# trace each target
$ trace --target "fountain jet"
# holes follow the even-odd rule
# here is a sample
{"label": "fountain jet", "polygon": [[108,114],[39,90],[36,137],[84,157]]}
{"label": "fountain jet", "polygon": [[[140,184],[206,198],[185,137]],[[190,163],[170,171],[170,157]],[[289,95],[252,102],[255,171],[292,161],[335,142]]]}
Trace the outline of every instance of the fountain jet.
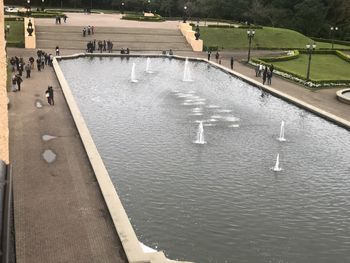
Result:
{"label": "fountain jet", "polygon": [[279,154],[277,154],[276,162],[274,167],[271,169],[276,172],[283,170],[282,169],[279,165]]}
{"label": "fountain jet", "polygon": [[131,82],[134,82],[135,83],[139,81],[136,79],[136,75],[135,71],[136,65],[134,62],[132,65],[131,78]]}
{"label": "fountain jet", "polygon": [[199,124],[198,128],[196,141],[194,141],[194,143],[199,144],[206,144],[206,141],[204,139],[204,134],[203,121],[200,121]]}
{"label": "fountain jet", "polygon": [[146,71],[148,73],[153,73],[153,71],[151,69],[151,59],[149,58],[147,58]]}
{"label": "fountain jet", "polygon": [[276,139],[281,142],[287,141],[286,140],[284,136],[284,130],[285,130],[284,126],[285,124],[283,120],[282,120],[280,129],[280,133],[279,138]]}
{"label": "fountain jet", "polygon": [[193,81],[191,77],[191,74],[189,65],[188,58],[186,58],[185,64],[183,77],[183,81],[188,82]]}

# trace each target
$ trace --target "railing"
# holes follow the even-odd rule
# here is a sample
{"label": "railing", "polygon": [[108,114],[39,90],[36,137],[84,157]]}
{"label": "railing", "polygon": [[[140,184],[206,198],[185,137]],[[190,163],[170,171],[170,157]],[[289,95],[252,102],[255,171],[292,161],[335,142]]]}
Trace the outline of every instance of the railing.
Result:
{"label": "railing", "polygon": [[1,159],[0,162],[0,231],[1,235],[0,242],[0,263],[8,263],[10,256],[10,239],[11,217],[12,190],[12,174],[10,165],[6,165]]}

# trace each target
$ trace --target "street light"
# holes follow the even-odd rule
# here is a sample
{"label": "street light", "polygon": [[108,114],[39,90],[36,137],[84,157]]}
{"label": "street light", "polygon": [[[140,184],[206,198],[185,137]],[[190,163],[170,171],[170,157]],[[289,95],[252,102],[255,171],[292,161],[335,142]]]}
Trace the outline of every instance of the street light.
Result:
{"label": "street light", "polygon": [[121,14],[124,14],[124,7],[125,3],[123,1],[121,4]]}
{"label": "street light", "polygon": [[307,51],[309,55],[308,65],[307,70],[307,75],[306,80],[309,81],[310,79],[310,71],[311,61],[312,51],[316,49],[316,45],[314,44],[310,45],[312,44],[307,44],[306,47]]}
{"label": "street light", "polygon": [[148,0],[148,12],[151,13],[151,0]]}
{"label": "street light", "polygon": [[253,38],[255,34],[255,30],[249,30],[251,29],[247,30],[247,34],[249,41],[248,57],[248,63],[250,60],[251,44],[252,38]]}
{"label": "street light", "polygon": [[30,4],[31,4],[30,0],[27,0],[27,15],[29,18],[31,6]]}
{"label": "street light", "polygon": [[184,23],[186,23],[187,19],[187,6],[184,6],[183,22]]}
{"label": "street light", "polygon": [[42,5],[41,10],[44,11],[44,1],[46,0],[42,0]]}
{"label": "street light", "polygon": [[330,29],[331,31],[332,45],[332,50],[334,47],[334,31],[338,31],[338,27],[333,27],[333,25]]}

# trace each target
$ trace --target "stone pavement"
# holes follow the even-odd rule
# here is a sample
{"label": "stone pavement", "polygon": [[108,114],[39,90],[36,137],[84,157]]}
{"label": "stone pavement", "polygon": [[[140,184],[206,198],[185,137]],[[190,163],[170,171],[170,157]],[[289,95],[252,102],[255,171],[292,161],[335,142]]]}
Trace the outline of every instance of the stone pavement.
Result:
{"label": "stone pavement", "polygon": [[[26,79],[24,74],[21,92],[9,92],[11,104],[9,112],[10,138],[10,161],[13,165],[14,185],[14,216],[16,236],[17,263],[60,262],[127,262],[124,252],[104,201],[97,182],[67,105],[52,68],[48,67],[41,72],[34,70],[30,79]],[[25,58],[34,55],[34,50],[8,48],[8,56],[21,56]],[[49,106],[44,94],[48,85],[54,86],[55,106]]]}

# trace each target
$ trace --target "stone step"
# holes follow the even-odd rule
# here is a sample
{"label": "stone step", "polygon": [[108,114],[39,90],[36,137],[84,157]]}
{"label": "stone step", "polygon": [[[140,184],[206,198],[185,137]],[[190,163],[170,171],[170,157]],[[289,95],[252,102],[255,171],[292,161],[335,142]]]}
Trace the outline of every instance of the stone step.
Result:
{"label": "stone step", "polygon": [[[190,47],[186,43],[182,42],[176,43],[160,43],[144,42],[140,43],[134,42],[125,42],[113,41],[113,49],[119,50],[122,48],[128,48],[132,50],[136,50],[140,51],[145,50],[154,50],[158,51],[171,49],[175,51],[191,51]],[[86,50],[86,46],[87,42],[83,42],[75,41],[70,42],[63,40],[59,41],[37,40],[37,48],[45,50],[46,49],[53,49],[58,46],[62,49],[73,49],[82,51]]]}
{"label": "stone step", "polygon": [[[99,27],[94,29],[95,34],[134,34],[157,35],[163,35],[167,36],[169,35],[180,36],[181,34],[179,30],[165,29],[161,29],[139,28],[122,28],[112,27],[114,28],[108,27]],[[82,34],[83,27],[75,27],[71,26],[67,27],[53,26],[36,26],[36,30],[37,32],[50,33],[64,33],[77,33]]]}
{"label": "stone step", "polygon": [[55,33],[37,32],[36,35],[38,39],[53,40],[57,40],[66,39],[70,41],[82,41],[86,42],[95,40],[109,40],[114,41],[131,42],[135,41],[136,42],[157,42],[161,43],[172,42],[184,42],[184,37],[180,35],[179,36],[175,35],[163,36],[165,35],[157,35],[137,34],[133,35],[129,34],[119,34],[121,33],[114,34],[110,33],[106,34],[96,34],[83,37],[82,34],[72,33],[66,34],[68,33],[63,33],[59,34]]}

